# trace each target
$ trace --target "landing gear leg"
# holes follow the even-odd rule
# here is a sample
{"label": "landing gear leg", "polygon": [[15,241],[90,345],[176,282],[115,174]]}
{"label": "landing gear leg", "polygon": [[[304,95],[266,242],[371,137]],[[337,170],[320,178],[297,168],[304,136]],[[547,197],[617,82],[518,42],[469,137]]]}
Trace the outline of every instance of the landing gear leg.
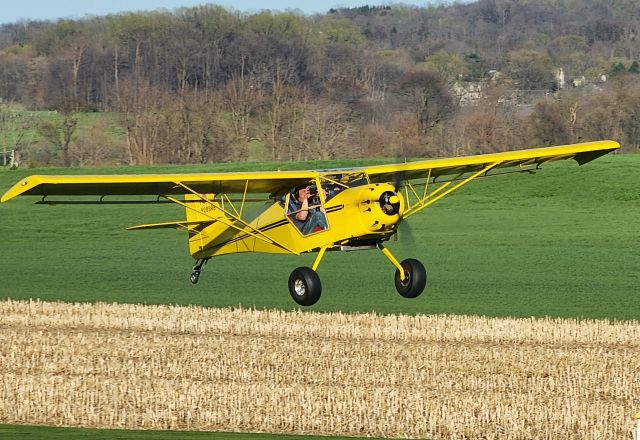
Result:
{"label": "landing gear leg", "polygon": [[408,259],[398,262],[388,249],[381,244],[377,246],[396,268],[395,279],[395,285],[396,289],[400,295],[406,298],[414,298],[420,295],[423,291],[425,287],[427,279],[427,275],[425,267],[418,260],[412,259]]}
{"label": "landing gear leg", "polygon": [[196,260],[196,264],[194,267],[190,276],[190,280],[192,284],[196,284],[198,282],[200,274],[201,271],[203,266],[207,263],[210,258],[210,257],[206,258]]}

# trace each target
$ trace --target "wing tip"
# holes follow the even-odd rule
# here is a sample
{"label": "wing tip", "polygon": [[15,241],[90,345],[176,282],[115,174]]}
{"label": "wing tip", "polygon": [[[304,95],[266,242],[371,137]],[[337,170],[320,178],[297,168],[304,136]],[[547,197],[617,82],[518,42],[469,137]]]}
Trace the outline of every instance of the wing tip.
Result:
{"label": "wing tip", "polygon": [[29,191],[43,182],[43,176],[37,175],[33,175],[20,180],[12,187],[8,191],[4,193],[0,199],[0,203],[4,203],[16,197]]}
{"label": "wing tip", "polygon": [[23,192],[21,186],[20,188],[17,184],[6,192],[4,193],[0,199],[0,203],[5,203],[14,198],[18,196]]}
{"label": "wing tip", "polygon": [[574,160],[581,166],[609,153],[617,150],[621,148],[621,146],[618,142],[611,140],[606,140],[602,141],[598,141],[593,143],[601,147],[590,151],[586,151],[578,153],[574,156]]}

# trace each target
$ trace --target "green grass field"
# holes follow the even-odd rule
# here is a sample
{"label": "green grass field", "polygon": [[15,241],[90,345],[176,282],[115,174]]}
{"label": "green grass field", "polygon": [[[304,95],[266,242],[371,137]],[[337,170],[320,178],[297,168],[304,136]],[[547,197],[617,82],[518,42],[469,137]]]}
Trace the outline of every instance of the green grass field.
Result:
{"label": "green grass field", "polygon": [[[399,258],[416,257],[424,262],[430,275],[426,292],[414,301],[401,298],[393,287],[393,268],[379,252],[327,253],[318,271],[323,283],[323,296],[313,310],[374,311],[382,313],[445,313],[502,316],[542,316],[637,319],[640,309],[634,304],[640,271],[638,220],[640,216],[640,156],[604,157],[581,168],[573,163],[553,163],[537,175],[516,175],[496,177],[473,183],[411,219],[414,242],[402,239],[389,245]],[[182,208],[172,205],[42,206],[33,204],[38,198],[22,197],[0,206],[0,265],[1,271],[0,297],[52,300],[188,304],[296,309],[285,286],[291,269],[312,263],[314,255],[292,256],[249,254],[226,256],[210,261],[196,286],[190,284],[188,278],[193,262],[186,249],[186,235],[173,230],[125,231],[128,225],[185,218]],[[38,169],[1,172],[0,189],[5,190],[22,177],[34,173],[139,172],[143,169]],[[241,165],[153,168],[153,172],[238,169]],[[245,169],[271,168],[274,164],[247,164]]]}
{"label": "green grass field", "polygon": [[[537,316],[605,318],[624,320],[640,318],[638,302],[640,271],[640,155],[604,157],[579,168],[574,162],[550,164],[536,176],[520,175],[497,177],[473,183],[411,219],[414,242],[401,239],[389,246],[399,258],[416,257],[424,262],[430,275],[425,294],[411,301],[400,297],[393,288],[393,268],[379,252],[327,253],[319,269],[324,294],[313,311],[375,311],[381,313],[436,313],[526,317]],[[116,302],[159,304],[164,303],[287,309],[297,309],[286,290],[289,271],[298,266],[312,264],[314,254],[300,257],[252,254],[228,256],[212,260],[204,270],[198,285],[191,285],[188,280],[193,261],[187,251],[185,234],[174,231],[125,231],[127,225],[184,219],[183,209],[169,205],[46,206],[34,205],[36,198],[22,197],[0,206],[0,298]],[[342,162],[316,164],[223,164],[210,166],[98,169],[37,169],[0,172],[0,191],[4,191],[28,174],[228,171],[242,169],[304,168],[346,165]],[[73,438],[164,438],[155,433],[108,431],[64,430],[10,426],[0,427],[0,438],[53,438],[57,435]],[[255,438],[247,435],[225,437],[221,434],[189,434],[196,438]]]}

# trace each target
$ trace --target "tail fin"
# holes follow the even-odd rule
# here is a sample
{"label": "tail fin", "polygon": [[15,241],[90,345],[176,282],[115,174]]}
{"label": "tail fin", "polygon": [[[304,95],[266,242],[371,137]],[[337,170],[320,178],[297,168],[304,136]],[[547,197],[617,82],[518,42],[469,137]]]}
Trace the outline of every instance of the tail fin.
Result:
{"label": "tail fin", "polygon": [[216,220],[225,216],[221,211],[214,207],[219,204],[214,199],[215,194],[203,194],[207,201],[204,200],[199,196],[192,194],[186,194],[185,197],[187,226],[189,235],[189,248],[190,254],[196,258],[200,258],[203,256],[199,254],[225,230],[229,226]]}
{"label": "tail fin", "polygon": [[227,217],[216,200],[214,194],[205,194],[201,196],[193,194],[186,194],[184,200],[186,211],[186,220],[138,225],[127,228],[129,230],[162,229],[168,228],[188,231],[189,251],[194,258],[205,258],[211,256],[216,244],[216,240],[220,241],[225,239],[225,230],[227,235],[233,231],[232,220]]}

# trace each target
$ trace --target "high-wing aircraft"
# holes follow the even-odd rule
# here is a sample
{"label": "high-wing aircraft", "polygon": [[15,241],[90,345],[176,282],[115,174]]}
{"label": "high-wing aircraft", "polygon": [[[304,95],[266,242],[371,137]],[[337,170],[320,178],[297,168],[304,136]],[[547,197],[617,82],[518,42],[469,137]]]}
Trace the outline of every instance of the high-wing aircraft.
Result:
{"label": "high-wing aircraft", "polygon": [[[250,252],[299,254],[318,252],[312,267],[298,267],[291,272],[288,284],[291,296],[299,305],[310,306],[319,300],[322,288],[317,270],[326,251],[380,250],[395,267],[395,288],[403,297],[415,298],[423,292],[427,279],[426,269],[419,261],[410,258],[399,262],[384,244],[396,234],[400,223],[476,179],[508,173],[534,173],[544,165],[557,160],[573,159],[582,165],[619,148],[619,144],[612,140],[453,158],[423,160],[406,163],[327,170],[183,174],[62,176],[30,176],[20,181],[2,196],[1,202],[5,202],[19,195],[41,196],[39,203],[51,204],[68,203],[128,203],[173,202],[185,208],[186,218],[179,221],[132,226],[130,230],[168,228],[180,229],[188,233],[190,255],[197,261],[190,277],[192,283],[197,283],[203,266],[213,257],[234,253]],[[248,215],[247,205],[261,202],[262,208],[258,214]],[[95,199],[58,200],[59,196],[99,196]],[[123,196],[156,196],[151,200],[130,200]]]}

